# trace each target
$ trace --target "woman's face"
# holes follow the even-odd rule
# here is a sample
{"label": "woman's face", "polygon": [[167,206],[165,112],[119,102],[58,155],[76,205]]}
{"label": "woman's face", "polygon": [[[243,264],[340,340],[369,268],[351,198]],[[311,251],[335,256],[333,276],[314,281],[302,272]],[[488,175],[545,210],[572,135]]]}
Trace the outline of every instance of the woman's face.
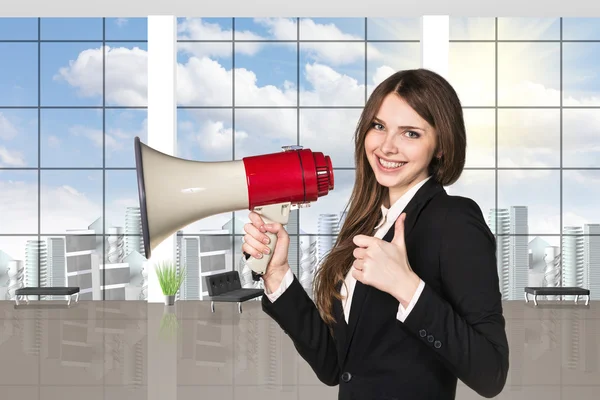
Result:
{"label": "woman's face", "polygon": [[[433,128],[423,119],[397,94],[391,93],[386,96],[365,138],[365,147],[366,155],[378,181],[382,185],[389,188],[390,200],[389,207],[412,186],[428,176],[428,166],[434,154],[436,143],[436,134]],[[383,166],[380,162],[380,157],[392,163]]]}

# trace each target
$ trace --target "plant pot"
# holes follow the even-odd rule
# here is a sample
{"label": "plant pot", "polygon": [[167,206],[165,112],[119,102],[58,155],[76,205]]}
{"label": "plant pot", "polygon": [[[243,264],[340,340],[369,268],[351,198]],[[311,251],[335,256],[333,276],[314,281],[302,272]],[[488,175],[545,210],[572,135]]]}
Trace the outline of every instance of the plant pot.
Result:
{"label": "plant pot", "polygon": [[174,305],[175,301],[175,295],[165,295],[165,305],[170,306]]}

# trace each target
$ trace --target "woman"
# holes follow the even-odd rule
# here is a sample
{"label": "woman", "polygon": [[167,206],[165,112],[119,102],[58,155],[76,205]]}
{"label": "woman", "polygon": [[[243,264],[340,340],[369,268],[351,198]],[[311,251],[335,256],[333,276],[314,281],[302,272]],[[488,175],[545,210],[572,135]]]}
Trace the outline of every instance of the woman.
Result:
{"label": "woman", "polygon": [[378,85],[365,106],[355,133],[356,182],[349,203],[349,210],[335,244],[315,276],[315,303],[310,299],[291,270],[287,260],[289,237],[281,225],[264,226],[259,214],[250,213],[251,223],[245,225],[243,252],[259,257],[266,247],[262,243],[267,231],[277,234],[278,241],[263,280],[266,294],[262,299],[263,310],[274,319],[289,336],[298,352],[325,385],[339,385],[339,399],[454,399],[458,378],[481,396],[491,398],[501,393],[507,378],[509,353],[496,263],[495,240],[477,204],[469,198],[448,195],[442,186],[453,184],[463,172],[466,150],[466,137],[461,104],[451,85],[436,73],[423,69],[397,72]]}

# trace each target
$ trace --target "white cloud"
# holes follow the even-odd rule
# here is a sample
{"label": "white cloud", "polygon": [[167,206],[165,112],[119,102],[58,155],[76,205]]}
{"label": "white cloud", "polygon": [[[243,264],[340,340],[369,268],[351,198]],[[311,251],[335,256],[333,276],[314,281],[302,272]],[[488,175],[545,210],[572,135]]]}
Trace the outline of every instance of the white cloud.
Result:
{"label": "white cloud", "polygon": [[26,164],[23,153],[16,151],[11,151],[4,146],[0,145],[0,166],[17,167],[25,167]]}
{"label": "white cloud", "polygon": [[[0,167],[4,166],[11,167],[23,167],[27,165],[22,151],[12,150],[8,146],[0,144]],[[12,122],[0,111],[0,140],[4,141],[7,143],[17,138],[19,134],[19,131],[13,122]]]}

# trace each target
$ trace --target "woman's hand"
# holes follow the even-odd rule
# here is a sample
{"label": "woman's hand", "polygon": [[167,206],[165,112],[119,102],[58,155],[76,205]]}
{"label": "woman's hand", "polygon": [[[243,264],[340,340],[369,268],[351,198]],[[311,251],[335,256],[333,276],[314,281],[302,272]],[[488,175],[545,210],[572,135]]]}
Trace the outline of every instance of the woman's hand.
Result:
{"label": "woman's hand", "polygon": [[404,234],[404,222],[406,214],[402,213],[396,221],[394,238],[390,243],[378,238],[364,235],[356,235],[352,241],[358,246],[353,253],[355,260],[352,266],[354,278],[363,283],[372,286],[393,296],[406,308],[418,287],[420,279],[412,270],[407,255]]}
{"label": "woman's hand", "polygon": [[258,258],[262,258],[263,254],[268,254],[269,250],[268,245],[269,239],[265,232],[268,232],[277,235],[277,242],[274,249],[273,254],[266,269],[265,274],[261,277],[272,294],[271,287],[278,287],[285,274],[290,267],[288,261],[288,253],[290,241],[288,233],[280,223],[274,223],[265,225],[263,220],[258,213],[251,211],[249,214],[249,218],[252,222],[244,225],[244,231],[246,232],[242,246],[242,250],[253,257]]}

